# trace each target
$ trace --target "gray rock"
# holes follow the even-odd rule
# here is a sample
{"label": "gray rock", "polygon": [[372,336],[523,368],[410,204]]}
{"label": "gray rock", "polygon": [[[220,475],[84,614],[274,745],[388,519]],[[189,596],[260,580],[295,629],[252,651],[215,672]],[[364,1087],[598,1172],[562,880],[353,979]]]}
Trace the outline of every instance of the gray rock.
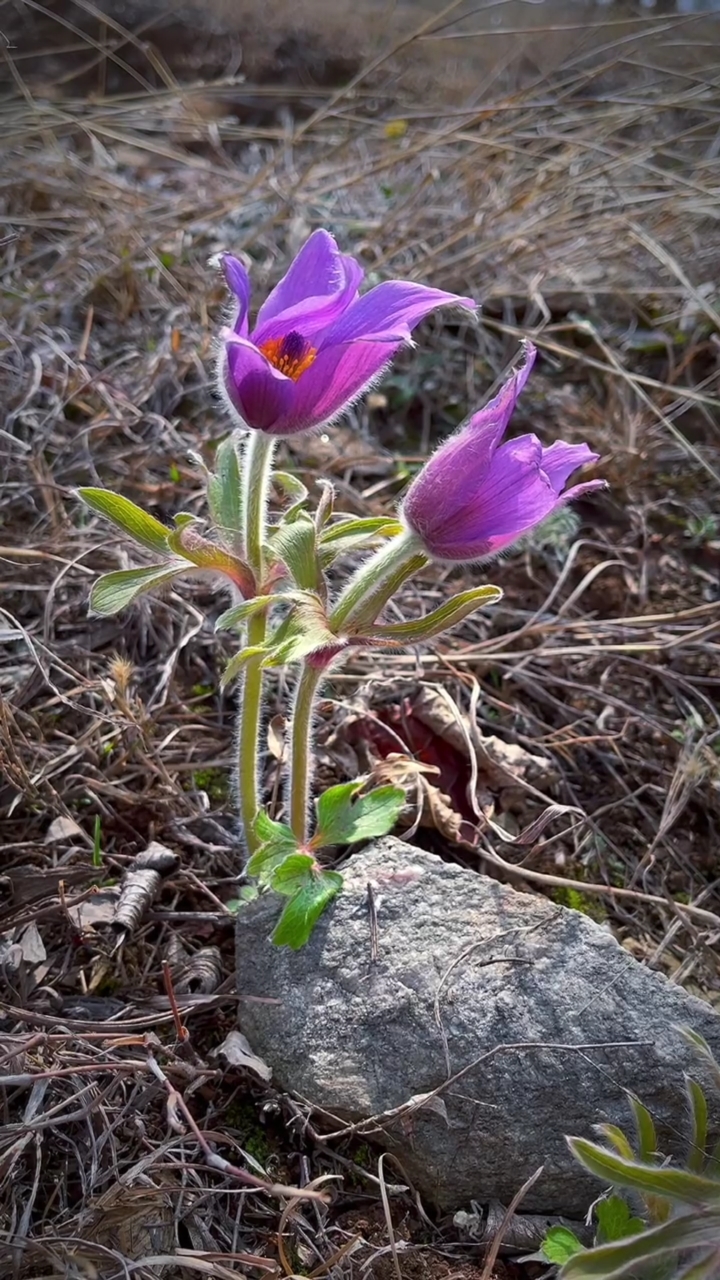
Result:
{"label": "gray rock", "polygon": [[[499,1199],[505,1204],[541,1163],[545,1170],[523,1203],[523,1211],[579,1213],[598,1195],[601,1186],[572,1162],[563,1135],[593,1136],[592,1125],[610,1121],[632,1130],[625,1089],[638,1094],[656,1119],[665,1150],[682,1149],[687,1117],[683,1070],[706,1083],[702,1067],[675,1027],[690,1024],[720,1053],[720,1019],[706,1005],[639,964],[603,929],[585,916],[454,866],[390,837],[349,859],[345,889],[318,925],[308,946],[298,953],[274,947],[268,939],[278,913],[277,899],[263,897],[242,910],[238,922],[238,971],[242,1028],[256,1052],[272,1067],[274,1082],[340,1118],[359,1120],[400,1107],[411,1098],[439,1089],[444,1108],[434,1100],[382,1121],[380,1142],[398,1155],[408,1177],[427,1200],[442,1210],[456,1209],[472,1200]],[[367,884],[372,884],[377,920],[374,958]],[[325,1116],[318,1125],[324,1133],[338,1127]]]}

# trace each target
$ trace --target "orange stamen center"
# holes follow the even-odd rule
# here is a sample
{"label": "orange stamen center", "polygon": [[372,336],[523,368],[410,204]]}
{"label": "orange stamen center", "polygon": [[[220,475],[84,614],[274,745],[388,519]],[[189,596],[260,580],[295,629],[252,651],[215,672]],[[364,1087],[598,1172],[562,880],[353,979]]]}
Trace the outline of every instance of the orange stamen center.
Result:
{"label": "orange stamen center", "polygon": [[260,345],[259,348],[273,366],[295,382],[314,363],[318,352],[298,331],[291,331],[287,336],[270,339]]}

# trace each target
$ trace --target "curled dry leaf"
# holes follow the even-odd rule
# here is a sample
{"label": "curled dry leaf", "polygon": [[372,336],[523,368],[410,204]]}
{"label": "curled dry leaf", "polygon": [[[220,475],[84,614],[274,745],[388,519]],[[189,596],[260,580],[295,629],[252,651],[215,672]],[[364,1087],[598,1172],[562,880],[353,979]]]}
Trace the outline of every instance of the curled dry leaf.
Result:
{"label": "curled dry leaf", "polygon": [[209,946],[198,950],[183,966],[175,981],[175,989],[177,994],[208,994],[215,991],[222,979],[222,959],[219,947]]}
{"label": "curled dry leaf", "polygon": [[132,933],[151,904],[160,886],[162,879],[178,867],[179,859],[171,850],[156,842],[152,842],[146,849],[136,857],[122,881],[119,899],[111,922],[113,929],[119,933]]}
{"label": "curled dry leaf", "polygon": [[239,1030],[231,1030],[222,1044],[212,1051],[212,1056],[222,1057],[229,1066],[240,1067],[251,1071],[265,1081],[269,1082],[272,1076],[272,1070],[263,1059],[254,1054],[250,1045],[245,1036]]}

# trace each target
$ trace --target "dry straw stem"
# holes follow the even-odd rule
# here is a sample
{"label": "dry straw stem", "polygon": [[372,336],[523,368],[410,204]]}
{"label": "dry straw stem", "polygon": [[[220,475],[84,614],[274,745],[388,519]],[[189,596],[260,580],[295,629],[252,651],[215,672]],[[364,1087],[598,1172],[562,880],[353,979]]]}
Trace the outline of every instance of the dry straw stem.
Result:
{"label": "dry straw stem", "polygon": [[[606,498],[578,509],[579,526],[535,539],[494,569],[506,598],[428,652],[361,657],[334,675],[317,729],[319,786],[371,771],[388,750],[405,756],[426,785],[452,792],[452,779],[433,774],[439,743],[417,731],[406,699],[373,701],[365,687],[434,682],[473,726],[452,800],[473,827],[488,813],[482,866],[588,909],[605,903],[608,923],[628,948],[708,999],[717,999],[718,865],[714,837],[720,803],[717,280],[720,276],[717,19],[565,11],[510,3],[470,15],[459,4],[419,15],[414,5],[368,25],[379,43],[327,88],[309,65],[260,73],[253,23],[222,37],[221,76],[179,62],[149,21],[96,20],[83,0],[33,42],[3,47],[8,86],[0,105],[1,354],[0,763],[4,848],[0,929],[16,948],[34,927],[47,957],[24,962],[0,1011],[0,1064],[12,1087],[0,1151],[1,1259],[22,1280],[46,1270],[74,1274],[84,1257],[101,1275],[179,1269],[223,1276],[243,1267],[278,1271],[279,1198],[208,1166],[193,1132],[168,1130],[168,1093],[181,1090],[200,1134],[235,1167],[273,1187],[346,1171],[363,1130],[336,1123],[330,1146],[313,1145],[310,1129],[285,1137],[283,1099],[249,1076],[202,1066],[236,1018],[233,930],[238,852],[226,779],[231,766],[232,696],[216,692],[230,641],[211,632],[219,602],[201,582],[136,606],[120,619],[88,620],[85,603],[94,575],[130,564],[128,550],[70,498],[78,484],[111,486],[167,522],[175,510],[203,514],[201,477],[187,459],[225,434],[211,391],[212,346],[227,300],[207,260],[222,248],[248,253],[260,297],[310,230],[324,224],[378,277],[394,274],[473,294],[484,303],[481,326],[433,322],[373,400],[333,433],[284,446],[282,467],[336,483],[339,505],[359,515],[385,515],[427,450],[489,391],[529,335],[543,354],[512,429],[593,443],[611,487]],[[355,1280],[376,1256],[382,1180],[356,1166],[376,1200],[371,1225],[345,1227],[316,1200],[286,1212],[313,1270]],[[182,858],[119,948],[100,905],[153,838]],[[345,54],[354,17],[335,3],[316,21],[311,8],[271,6],[278,47],[290,31],[296,62],[334,39]],[[551,764],[549,789],[485,784],[482,736],[516,744]],[[434,569],[406,588],[390,621],[420,616],[478,577]],[[214,994],[184,995],[183,978],[212,958]],[[152,1051],[164,1079],[150,1073],[143,1036],[153,1030],[163,1044]],[[412,838],[448,853],[447,837],[427,826]],[[75,823],[76,835],[45,843],[55,817]],[[267,795],[282,795],[273,755],[262,778]],[[387,1188],[401,1266],[396,1202],[405,1192]],[[281,713],[287,692],[279,677],[270,714]],[[95,818],[100,821],[102,866],[93,866]],[[457,858],[476,868],[479,852],[453,845]],[[200,18],[185,48],[203,46]],[[36,2],[13,8],[45,21]]]}

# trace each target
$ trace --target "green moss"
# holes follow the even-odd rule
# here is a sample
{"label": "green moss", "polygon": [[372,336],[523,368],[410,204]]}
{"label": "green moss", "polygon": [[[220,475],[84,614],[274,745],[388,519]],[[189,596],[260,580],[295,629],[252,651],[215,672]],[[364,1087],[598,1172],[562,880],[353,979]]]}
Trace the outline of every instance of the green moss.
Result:
{"label": "green moss", "polygon": [[204,791],[213,802],[220,803],[226,802],[229,797],[229,783],[228,776],[222,768],[208,768],[197,770],[193,773],[191,778],[192,786],[195,790]]}
{"label": "green moss", "polygon": [[249,1100],[235,1100],[225,1112],[225,1119],[228,1127],[233,1129],[238,1140],[243,1149],[265,1169],[274,1153],[267,1131],[260,1123],[255,1106]]}
{"label": "green moss", "polygon": [[558,904],[579,912],[600,923],[604,922],[608,917],[602,901],[594,896],[585,894],[574,887],[569,886],[565,888],[555,888],[552,893],[552,900]]}

